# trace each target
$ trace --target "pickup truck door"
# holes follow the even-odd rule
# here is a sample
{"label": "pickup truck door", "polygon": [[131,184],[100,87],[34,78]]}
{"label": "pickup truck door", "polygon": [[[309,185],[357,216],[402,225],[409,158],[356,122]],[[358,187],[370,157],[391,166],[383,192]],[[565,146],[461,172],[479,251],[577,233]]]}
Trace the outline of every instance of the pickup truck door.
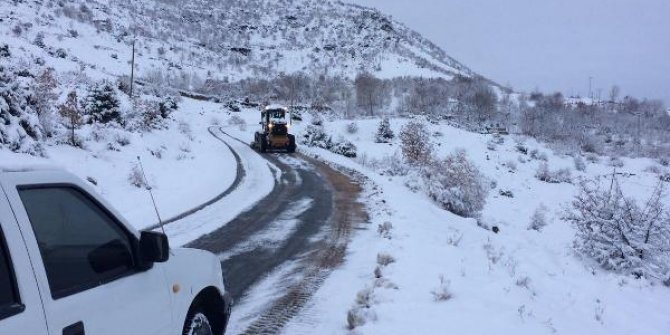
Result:
{"label": "pickup truck door", "polygon": [[14,216],[8,205],[6,196],[0,186],[0,334],[47,334],[47,325],[37,284],[23,239]]}
{"label": "pickup truck door", "polygon": [[43,172],[24,172],[4,181],[4,187],[24,234],[29,253],[35,264],[35,271],[42,294],[49,331],[51,335],[118,334],[178,334],[182,329],[174,329],[171,311],[171,293],[161,264],[155,264],[150,270],[138,270],[137,236],[113,214],[108,205],[76,181],[62,183],[65,177]]}

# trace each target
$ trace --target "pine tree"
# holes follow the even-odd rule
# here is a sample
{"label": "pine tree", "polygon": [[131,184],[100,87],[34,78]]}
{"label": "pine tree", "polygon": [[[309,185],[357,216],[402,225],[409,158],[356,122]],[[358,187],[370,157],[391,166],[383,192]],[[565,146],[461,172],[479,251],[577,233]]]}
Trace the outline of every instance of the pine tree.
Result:
{"label": "pine tree", "polygon": [[122,123],[121,115],[119,106],[120,104],[116,91],[113,85],[106,81],[97,84],[91,88],[87,97],[84,103],[84,113],[88,118],[88,123],[99,123],[106,124],[114,121],[120,124]]}
{"label": "pine tree", "polygon": [[378,143],[390,143],[391,141],[395,136],[391,128],[389,119],[385,117],[386,118],[383,118],[379,124],[375,140]]}

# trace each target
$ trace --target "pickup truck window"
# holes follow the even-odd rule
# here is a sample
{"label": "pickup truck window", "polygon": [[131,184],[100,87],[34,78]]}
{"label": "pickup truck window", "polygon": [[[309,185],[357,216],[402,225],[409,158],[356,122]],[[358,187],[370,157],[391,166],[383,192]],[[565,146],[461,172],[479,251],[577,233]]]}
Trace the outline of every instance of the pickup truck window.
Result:
{"label": "pickup truck window", "polygon": [[20,311],[20,302],[13,270],[11,261],[2,230],[0,228],[0,319],[3,319]]}
{"label": "pickup truck window", "polygon": [[52,297],[58,299],[98,286],[133,272],[134,267],[133,250],[128,233],[103,209],[80,190],[68,187],[19,188],[19,193],[34,231],[39,247],[47,275]]}

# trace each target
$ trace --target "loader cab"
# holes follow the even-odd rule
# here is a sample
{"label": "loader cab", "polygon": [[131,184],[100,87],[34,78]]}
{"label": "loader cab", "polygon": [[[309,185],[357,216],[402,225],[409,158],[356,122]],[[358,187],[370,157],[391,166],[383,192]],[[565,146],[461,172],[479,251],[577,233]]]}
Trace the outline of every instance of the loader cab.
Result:
{"label": "loader cab", "polygon": [[268,134],[279,136],[284,136],[288,135],[287,109],[280,107],[266,107],[261,113],[261,118],[262,131]]}

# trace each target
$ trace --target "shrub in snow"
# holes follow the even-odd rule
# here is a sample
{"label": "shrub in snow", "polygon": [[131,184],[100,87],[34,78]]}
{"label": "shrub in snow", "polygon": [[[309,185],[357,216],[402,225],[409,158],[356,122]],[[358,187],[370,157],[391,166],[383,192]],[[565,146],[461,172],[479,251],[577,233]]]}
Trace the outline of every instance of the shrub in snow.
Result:
{"label": "shrub in snow", "polygon": [[373,272],[374,276],[378,279],[383,277],[383,274],[381,269],[378,265]]}
{"label": "shrub in snow", "polygon": [[357,293],[356,300],[355,299],[356,304],[362,307],[370,308],[372,305],[374,292],[372,288],[367,288],[363,290],[362,290]]}
{"label": "shrub in snow", "polygon": [[8,147],[11,151],[26,153],[33,155],[45,156],[45,153],[39,141],[43,138],[43,131],[37,115],[37,100],[31,97],[32,93],[31,90],[19,86],[16,76],[3,66],[0,66],[0,145]]}
{"label": "shrub in snow", "polygon": [[404,163],[402,158],[396,153],[392,155],[386,155],[379,159],[369,159],[364,154],[358,162],[362,165],[367,166],[378,172],[382,175],[395,176],[404,176],[408,174],[410,170],[410,167]]}
{"label": "shrub in snow", "polygon": [[319,114],[314,114],[312,119],[311,121],[311,125],[316,126],[323,126],[324,121],[322,116]]}
{"label": "shrub in snow", "polygon": [[449,280],[445,280],[444,276],[440,274],[439,279],[440,283],[438,287],[430,292],[433,296],[433,297],[436,302],[441,302],[445,301],[450,300],[453,296],[449,289],[450,287],[451,282]]}
{"label": "shrub in snow", "polygon": [[657,165],[651,165],[644,169],[644,172],[655,174],[663,174],[664,172],[664,170],[660,167]]}
{"label": "shrub in snow", "polygon": [[120,104],[115,87],[110,83],[106,81],[102,81],[91,87],[87,96],[84,102],[84,113],[88,120],[88,123],[97,123],[106,124],[112,122],[122,123],[120,108]]}
{"label": "shrub in snow", "polygon": [[339,154],[346,157],[353,158],[357,157],[357,148],[354,144],[349,141],[345,140],[341,140],[340,142],[335,143],[331,146],[330,151],[334,153]]}
{"label": "shrub in snow", "polygon": [[670,216],[667,211],[664,200],[665,193],[662,183],[657,186],[650,198],[641,205],[636,200],[625,197],[616,179],[604,185],[596,182],[582,182],[579,193],[572,202],[572,207],[566,211],[565,220],[575,225],[577,232],[574,246],[577,251],[591,258],[604,268],[609,270],[630,272],[637,275],[666,276],[670,270]]}
{"label": "shrub in snow", "polygon": [[347,312],[347,326],[349,330],[352,330],[365,324],[365,320],[364,313],[363,314],[361,308],[357,307],[354,307]]}
{"label": "shrub in snow", "polygon": [[46,46],[44,41],[44,37],[45,37],[43,32],[39,32],[36,36],[33,42],[34,45],[40,48],[44,49]]}
{"label": "shrub in snow", "polygon": [[516,162],[512,160],[509,160],[503,163],[503,164],[508,170],[508,172],[513,173],[515,173],[517,170],[517,166]]}
{"label": "shrub in snow", "polygon": [[596,164],[600,162],[600,160],[599,156],[595,154],[590,153],[585,155],[587,163],[588,162],[594,164]]}
{"label": "shrub in snow", "polygon": [[504,197],[513,198],[514,198],[514,195],[512,191],[508,190],[501,190],[503,189],[499,190],[499,195]]}
{"label": "shrub in snow", "polygon": [[391,239],[391,231],[393,227],[392,223],[387,221],[382,224],[379,224],[377,230],[380,236],[384,238]]}
{"label": "shrub in snow", "polygon": [[53,54],[54,56],[58,58],[63,58],[64,60],[67,56],[67,52],[62,48],[58,48]]}
{"label": "shrub in snow", "polygon": [[242,131],[244,131],[246,128],[246,121],[238,115],[234,115],[228,119],[228,124],[232,126],[236,126]]}
{"label": "shrub in snow", "polygon": [[670,158],[664,157],[663,157],[659,159],[659,164],[666,167],[669,166],[670,166]]}
{"label": "shrub in snow", "polygon": [[530,157],[535,160],[548,161],[548,158],[546,154],[544,153],[539,152],[539,150],[535,149],[533,149],[530,153]]}
{"label": "shrub in snow", "polygon": [[163,119],[167,119],[171,117],[173,113],[177,111],[179,107],[178,108],[178,103],[179,97],[168,95],[161,99],[158,104],[160,115]]}
{"label": "shrub in snow", "polygon": [[131,142],[129,137],[125,135],[120,134],[116,134],[114,139],[116,143],[123,147],[129,145]]}
{"label": "shrub in snow", "polygon": [[12,33],[13,33],[15,37],[18,37],[22,35],[23,31],[23,29],[20,24],[16,24],[12,29]]}
{"label": "shrub in snow", "polygon": [[403,127],[400,134],[402,154],[406,162],[412,165],[424,165],[430,162],[431,160],[433,150],[428,130],[423,123],[415,122],[410,122]]}
{"label": "shrub in snow", "polygon": [[574,162],[575,168],[577,171],[584,172],[586,169],[586,165],[584,160],[581,155],[576,155],[574,158]]}
{"label": "shrub in snow", "polygon": [[8,58],[12,55],[11,54],[9,50],[9,46],[7,44],[3,44],[1,45],[0,46],[0,58]]}
{"label": "shrub in snow", "polygon": [[477,168],[468,158],[464,151],[460,150],[443,159],[432,163],[424,170],[423,175],[424,182],[428,195],[443,208],[463,217],[476,217],[483,208],[485,204],[489,189],[485,179]]}
{"label": "shrub in snow", "polygon": [[540,231],[547,225],[547,220],[546,216],[548,211],[548,209],[545,205],[541,204],[533,213],[530,219],[530,223],[528,227],[529,230],[533,230]]}
{"label": "shrub in snow", "polygon": [[138,188],[144,188],[148,189],[150,188],[147,182],[144,177],[142,172],[139,166],[138,165],[134,165],[131,169],[130,174],[129,172],[128,180],[130,184]]}
{"label": "shrub in snow", "polygon": [[555,171],[551,171],[547,163],[543,161],[539,166],[536,172],[535,176],[538,180],[549,183],[572,183],[571,170],[567,168],[560,169]]}
{"label": "shrub in snow", "polygon": [[659,175],[659,177],[660,181],[670,183],[670,173],[664,173],[666,174]]}
{"label": "shrub in snow", "polygon": [[308,125],[305,130],[301,142],[303,144],[309,146],[322,148],[330,151],[334,153],[342,155],[346,157],[353,158],[357,157],[357,149],[355,145],[347,140],[341,139],[337,142],[333,141],[331,136],[327,135],[323,127],[315,125]]}
{"label": "shrub in snow", "polygon": [[528,153],[528,149],[524,144],[520,143],[518,143],[515,147],[517,151],[525,155],[529,154]]}
{"label": "shrub in snow", "polygon": [[388,118],[384,117],[380,122],[378,126],[377,132],[375,136],[375,143],[390,143],[393,139],[395,137],[394,133],[391,128],[390,122]]}
{"label": "shrub in snow", "polygon": [[331,137],[326,134],[324,128],[318,125],[308,125],[305,130],[303,135],[302,144],[309,146],[319,147],[329,150],[332,145]]}
{"label": "shrub in snow", "polygon": [[351,122],[346,125],[346,129],[345,129],[347,133],[352,135],[357,133],[359,129],[359,128],[356,122]]}
{"label": "shrub in snow", "polygon": [[135,112],[138,113],[141,119],[140,122],[140,127],[142,130],[163,129],[167,128],[166,119],[162,117],[159,106],[158,102],[151,100],[139,99],[133,100],[133,107]]}
{"label": "shrub in snow", "polygon": [[191,126],[187,121],[181,120],[178,124],[178,128],[179,132],[183,134],[185,136],[191,141],[195,140]]}
{"label": "shrub in snow", "polygon": [[394,257],[387,253],[378,253],[377,258],[377,263],[381,266],[387,266],[396,261]]}
{"label": "shrub in snow", "polygon": [[624,167],[624,162],[618,157],[611,157],[608,163],[609,166],[613,167],[620,168]]}

